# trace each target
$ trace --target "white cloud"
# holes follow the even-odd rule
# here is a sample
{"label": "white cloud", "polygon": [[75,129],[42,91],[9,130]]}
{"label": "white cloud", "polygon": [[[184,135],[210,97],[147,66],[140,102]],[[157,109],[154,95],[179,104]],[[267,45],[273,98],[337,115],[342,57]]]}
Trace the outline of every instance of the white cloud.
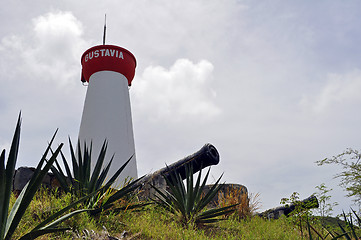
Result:
{"label": "white cloud", "polygon": [[64,57],[69,58],[69,57],[78,59],[79,55],[79,51],[78,46],[85,42],[81,38],[83,31],[82,23],[75,18],[71,12],[60,12],[51,12],[33,19],[35,37],[37,42],[35,50],[39,60],[50,61],[55,61]]}
{"label": "white cloud", "polygon": [[178,121],[185,118],[192,117],[196,117],[202,119],[213,117],[219,114],[220,110],[214,102],[216,96],[216,92],[210,88],[210,84],[212,77],[213,66],[210,62],[203,60],[195,64],[186,59],[178,59],[168,70],[161,66],[150,66],[145,69],[142,75],[135,80],[133,85],[134,87],[131,91],[134,96],[133,104],[137,111],[142,113],[154,120],[165,119],[173,121]]}
{"label": "white cloud", "polygon": [[52,11],[26,20],[30,23],[24,31],[18,32],[0,37],[0,77],[1,81],[0,96],[0,108],[3,120],[9,124],[0,127],[3,138],[0,138],[0,144],[7,146],[7,143],[12,136],[13,126],[17,115],[21,110],[24,121],[22,135],[22,151],[20,155],[18,164],[25,165],[34,158],[22,157],[36,152],[41,153],[45,142],[58,126],[61,131],[58,135],[58,140],[63,135],[71,134],[78,131],[78,122],[81,116],[81,110],[84,99],[85,90],[82,86],[80,80],[80,56],[89,44],[82,38],[83,28],[81,22],[70,12]]}
{"label": "white cloud", "polygon": [[[8,58],[4,61],[14,61],[15,71],[23,73],[30,79],[48,81],[54,81],[57,87],[65,88],[74,83],[73,78],[79,75],[80,57],[86,45],[86,41],[82,39],[83,27],[80,21],[77,20],[71,12],[66,12],[57,11],[50,12],[32,19],[33,27],[29,34],[5,36],[1,41],[0,50]],[[4,66],[7,64],[1,64]]]}
{"label": "white cloud", "polygon": [[345,74],[329,74],[327,80],[325,84],[322,88],[317,94],[304,96],[300,105],[317,113],[320,113],[326,111],[331,108],[340,107],[344,108],[344,107],[357,102],[359,103],[361,101],[361,97],[360,93],[361,89],[361,70],[357,69]]}

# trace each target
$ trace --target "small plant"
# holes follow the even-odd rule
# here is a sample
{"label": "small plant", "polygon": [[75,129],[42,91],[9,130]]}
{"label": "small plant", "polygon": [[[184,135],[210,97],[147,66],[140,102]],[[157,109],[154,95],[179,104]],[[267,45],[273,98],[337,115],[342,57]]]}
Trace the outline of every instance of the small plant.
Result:
{"label": "small plant", "polygon": [[344,236],[347,239],[360,239],[361,235],[360,233],[361,221],[360,217],[357,214],[352,208],[351,210],[355,217],[357,222],[357,226],[354,225],[353,220],[352,214],[350,213],[348,217],[343,211],[344,222],[346,223],[346,227],[344,228],[339,222],[338,224],[342,232],[342,234],[340,234],[336,237],[339,238],[340,238]]}
{"label": "small plant", "polygon": [[309,240],[313,240],[314,239],[313,235],[315,234],[317,237],[317,239],[321,239],[323,240],[327,239],[328,236],[332,236],[333,238],[331,239],[337,239],[333,237],[331,233],[326,230],[328,229],[324,229],[328,232],[327,233],[325,236],[317,230],[316,230],[315,226],[314,228],[307,217],[306,222],[307,230],[308,234],[308,238]]}
{"label": "small plant", "polygon": [[212,201],[222,186],[222,184],[218,184],[222,176],[220,177],[207,193],[204,193],[205,186],[209,175],[210,169],[209,169],[201,184],[201,170],[199,173],[195,185],[194,184],[192,166],[186,166],[186,183],[185,185],[180,175],[175,173],[170,174],[170,178],[163,176],[170,191],[166,190],[162,190],[152,186],[158,194],[156,197],[158,201],[154,201],[175,216],[179,217],[179,220],[186,226],[200,226],[209,223],[217,222],[223,219],[218,218],[218,217],[234,211],[235,205],[205,210],[206,206]]}
{"label": "small plant", "polygon": [[[19,115],[7,162],[5,167],[5,150],[3,150],[0,156],[0,240],[7,240],[11,239],[29,205],[32,201],[34,196],[41,184],[42,180],[49,170],[64,144],[60,144],[59,146],[46,162],[46,158],[50,150],[50,146],[55,138],[56,132],[53,136],[32,177],[22,190],[11,209],[10,208],[10,201],[13,177],[18,153],[20,137],[21,121],[21,115]],[[45,234],[67,230],[68,228],[61,228],[57,227],[60,223],[73,216],[80,213],[88,210],[85,209],[77,210],[61,216],[66,212],[86,199],[82,199],[70,205],[50,216],[32,229],[32,230],[20,238],[21,240],[30,239],[34,239]],[[44,167],[42,166],[46,163]]]}
{"label": "small plant", "polygon": [[289,206],[288,207],[293,209],[291,212],[286,214],[288,217],[289,222],[293,225],[295,225],[299,228],[302,238],[306,237],[310,240],[317,239],[323,239],[321,240],[330,239],[337,239],[335,235],[331,232],[324,226],[322,226],[320,220],[319,222],[320,217],[314,217],[310,209],[319,207],[318,199],[314,195],[300,202],[299,193],[295,192],[289,198],[285,198],[281,199],[281,204],[285,204]]}
{"label": "small plant", "polygon": [[316,162],[317,165],[320,166],[328,164],[332,164],[337,165],[342,167],[342,171],[334,176],[334,178],[339,178],[340,182],[339,185],[344,188],[345,191],[348,192],[347,197],[352,197],[355,203],[361,205],[361,184],[360,180],[361,176],[361,164],[360,160],[361,158],[361,154],[359,151],[349,148],[342,153],[332,157],[317,161]]}
{"label": "small plant", "polygon": [[[72,173],[63,152],[60,153],[65,167],[66,175],[57,161],[55,161],[56,167],[54,165],[51,169],[63,189],[67,192],[71,192],[79,198],[98,192],[94,196],[87,201],[86,204],[89,208],[95,208],[89,212],[93,215],[114,207],[114,203],[120,199],[134,193],[134,192],[138,187],[138,183],[141,179],[125,182],[123,187],[118,190],[112,189],[111,186],[116,180],[132,158],[132,156],[124,163],[108,181],[104,184],[107,175],[112,163],[114,155],[106,166],[102,169],[107,149],[107,142],[104,141],[94,168],[91,173],[92,153],[92,143],[89,148],[84,142],[84,152],[81,151],[80,142],[78,142],[78,153],[76,156],[70,137],[69,140],[72,165]],[[135,204],[131,206],[126,207],[130,208],[142,206],[145,204]],[[123,208],[112,209],[115,210],[120,210]]]}
{"label": "small plant", "polygon": [[314,187],[318,190],[318,192],[314,194],[317,196],[319,202],[319,206],[318,211],[321,217],[326,217],[331,216],[334,207],[338,205],[338,203],[336,202],[330,203],[331,197],[331,196],[327,194],[331,191],[332,191],[332,189],[328,189],[326,185],[323,183],[318,186]]}
{"label": "small plant", "polygon": [[308,201],[305,203],[301,201],[300,202],[299,193],[295,192],[289,197],[291,198],[282,198],[280,203],[282,204],[286,204],[286,206],[291,206],[295,208],[288,214],[287,215],[292,223],[298,226],[300,230],[302,237],[304,234],[304,229],[307,225],[307,230],[309,227],[310,223],[314,223],[314,219],[310,217],[312,217],[311,211],[310,209],[316,206],[313,205],[318,205],[317,199],[316,198],[316,202],[312,201]]}

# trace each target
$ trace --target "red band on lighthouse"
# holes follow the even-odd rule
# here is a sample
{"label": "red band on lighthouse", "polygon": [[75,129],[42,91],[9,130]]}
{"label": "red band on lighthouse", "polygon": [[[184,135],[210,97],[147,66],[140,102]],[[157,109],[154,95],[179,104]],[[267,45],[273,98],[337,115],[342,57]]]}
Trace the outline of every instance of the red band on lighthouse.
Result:
{"label": "red band on lighthouse", "polygon": [[135,74],[136,60],[133,54],[127,50],[123,48],[117,46],[111,45],[99,45],[89,49],[81,56],[82,72],[81,82],[89,82],[90,76],[96,72],[103,71],[114,71],[122,74],[126,77],[128,81],[128,85],[130,86]]}

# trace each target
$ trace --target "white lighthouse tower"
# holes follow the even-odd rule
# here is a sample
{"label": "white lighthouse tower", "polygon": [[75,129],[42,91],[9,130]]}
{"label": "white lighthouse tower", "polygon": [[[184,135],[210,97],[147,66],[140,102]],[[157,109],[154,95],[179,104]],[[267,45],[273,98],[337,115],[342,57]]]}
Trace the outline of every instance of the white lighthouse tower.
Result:
{"label": "white lighthouse tower", "polygon": [[136,64],[136,60],[132,53],[125,49],[114,45],[100,45],[91,48],[84,52],[81,58],[82,70],[82,82],[88,82],[88,86],[84,106],[79,133],[79,138],[82,148],[85,141],[88,147],[91,142],[93,147],[92,154],[92,158],[96,160],[98,156],[104,140],[107,140],[108,146],[106,158],[108,162],[114,153],[114,158],[108,174],[108,179],[133,155],[132,159],[128,164],[119,177],[116,183],[118,187],[128,178],[137,178],[137,169],[135,155],[135,149],[131,113],[129,94],[129,89],[135,73]]}

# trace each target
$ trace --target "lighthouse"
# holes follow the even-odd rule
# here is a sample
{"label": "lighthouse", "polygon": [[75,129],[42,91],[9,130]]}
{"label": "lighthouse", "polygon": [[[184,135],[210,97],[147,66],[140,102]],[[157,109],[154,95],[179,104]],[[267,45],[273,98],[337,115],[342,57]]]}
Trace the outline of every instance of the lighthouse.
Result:
{"label": "lighthouse", "polygon": [[132,156],[131,160],[118,178],[115,187],[120,187],[126,179],[137,179],[137,170],[135,154],[135,150],[129,94],[129,89],[135,74],[136,60],[133,54],[129,51],[123,48],[112,45],[99,45],[86,50],[81,57],[82,71],[81,81],[88,84],[79,133],[79,140],[82,148],[85,142],[88,147],[92,142],[92,157],[94,163],[98,156],[104,140],[108,141],[108,146],[105,160],[109,162],[114,153],[114,158],[108,174],[108,179]]}

